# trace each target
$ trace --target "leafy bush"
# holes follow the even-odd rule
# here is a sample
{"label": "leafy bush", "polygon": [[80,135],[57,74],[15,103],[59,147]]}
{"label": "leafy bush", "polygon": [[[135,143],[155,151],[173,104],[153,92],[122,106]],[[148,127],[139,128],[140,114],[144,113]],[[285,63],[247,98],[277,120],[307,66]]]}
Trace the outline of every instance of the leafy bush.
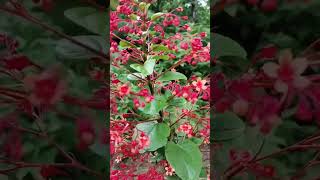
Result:
{"label": "leafy bush", "polygon": [[149,10],[151,3],[126,0],[122,0],[110,14],[111,63],[111,122],[110,126],[111,166],[111,179],[124,179],[128,178],[147,179],[165,179],[163,177],[183,179],[199,179],[199,177],[206,177],[208,173],[208,163],[203,163],[204,159],[208,157],[208,150],[210,126],[209,109],[209,91],[208,70],[210,58],[210,45],[206,32],[195,33],[189,23],[188,16],[179,17],[185,8],[177,7],[169,12],[153,12]]}

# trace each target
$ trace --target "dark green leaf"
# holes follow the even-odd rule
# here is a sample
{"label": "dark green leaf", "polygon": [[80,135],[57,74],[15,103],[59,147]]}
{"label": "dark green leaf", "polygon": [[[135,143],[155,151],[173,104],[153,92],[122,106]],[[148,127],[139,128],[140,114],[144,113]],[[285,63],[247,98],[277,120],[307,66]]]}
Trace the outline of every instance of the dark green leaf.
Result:
{"label": "dark green leaf", "polygon": [[198,180],[202,167],[202,155],[200,151],[198,146],[191,141],[190,140],[186,140],[181,143],[177,144],[176,144],[172,142],[169,142],[166,147],[165,151],[165,155],[170,165],[174,168],[177,175],[183,180]]}
{"label": "dark green leaf", "polygon": [[[58,55],[62,58],[71,59],[86,59],[94,57],[98,56],[97,55],[88,50],[73,43],[67,40],[63,39],[57,42],[56,51]],[[87,35],[89,36],[74,36],[73,38],[98,51],[106,53],[107,47],[107,43],[104,38],[103,38],[99,36]]]}
{"label": "dark green leaf", "polygon": [[245,128],[245,124],[244,123],[237,115],[232,112],[226,112],[222,114],[216,114],[214,118],[212,120],[212,127],[213,127],[212,131],[214,132],[213,135],[213,140],[215,141],[230,140],[236,138],[240,136],[244,133]]}
{"label": "dark green leaf", "polygon": [[246,52],[238,43],[231,39],[227,37],[223,36],[219,34],[214,33],[210,36],[212,36],[211,42],[212,46],[211,50],[212,50],[214,56],[218,57],[227,56],[234,56],[244,58],[246,58],[247,54]]}
{"label": "dark green leaf", "polygon": [[94,33],[104,36],[107,34],[107,19],[108,21],[107,13],[99,11],[97,9],[89,7],[78,7],[76,8],[69,9],[64,12],[64,13],[66,17],[75,23],[85,28]]}
{"label": "dark green leaf", "polygon": [[157,115],[161,109],[162,110],[167,104],[166,100],[163,96],[159,96],[155,98],[152,102],[148,103],[147,104],[143,110],[144,113],[150,115]]}

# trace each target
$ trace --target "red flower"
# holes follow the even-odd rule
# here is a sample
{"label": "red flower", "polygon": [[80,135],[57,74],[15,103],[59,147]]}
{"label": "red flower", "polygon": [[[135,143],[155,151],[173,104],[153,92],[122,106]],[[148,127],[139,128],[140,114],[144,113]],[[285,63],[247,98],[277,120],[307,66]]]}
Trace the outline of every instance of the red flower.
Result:
{"label": "red flower", "polygon": [[305,99],[300,99],[298,106],[298,108],[295,114],[295,116],[298,120],[306,122],[311,122],[313,117],[313,114],[311,104],[309,104],[309,102]]}
{"label": "red flower", "polygon": [[7,138],[3,146],[4,146],[4,150],[3,151],[7,157],[11,158],[9,159],[19,160],[22,158],[23,154],[23,147],[20,135],[17,131],[14,131],[9,133]]}
{"label": "red flower", "polygon": [[27,56],[19,55],[13,55],[15,56],[11,56],[5,59],[4,63],[5,63],[4,67],[9,70],[18,70],[20,71],[28,67],[33,65],[33,63],[29,60]]}
{"label": "red flower", "polygon": [[55,68],[53,68],[45,71],[39,75],[31,75],[26,77],[24,81],[25,82],[25,86],[30,90],[30,102],[34,104],[35,105],[52,105],[56,103],[65,95],[66,91],[66,83],[60,78],[59,73]]}
{"label": "red flower", "polygon": [[76,132],[79,142],[78,146],[80,150],[84,150],[88,148],[91,144],[93,144],[96,134],[95,131],[93,124],[91,120],[87,118],[81,118],[76,121]]}
{"label": "red flower", "polygon": [[271,12],[276,10],[278,6],[278,0],[263,0],[262,4],[261,2],[261,7],[260,7],[262,11],[267,12]]}
{"label": "red flower", "polygon": [[50,177],[61,176],[69,176],[66,172],[56,167],[47,165],[45,165],[41,166],[41,168],[40,173],[43,178],[49,179]]}

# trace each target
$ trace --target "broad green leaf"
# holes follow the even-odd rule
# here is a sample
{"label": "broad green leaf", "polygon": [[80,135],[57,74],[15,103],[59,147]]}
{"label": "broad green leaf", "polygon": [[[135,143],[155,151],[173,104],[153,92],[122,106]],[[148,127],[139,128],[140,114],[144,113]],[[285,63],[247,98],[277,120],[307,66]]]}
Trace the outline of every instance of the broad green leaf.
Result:
{"label": "broad green leaf", "polygon": [[148,74],[145,68],[143,68],[145,67],[139,64],[135,63],[133,64],[131,64],[130,67],[139,72],[143,74],[144,75]]}
{"label": "broad green leaf", "polygon": [[154,69],[154,68],[156,61],[154,58],[150,57],[147,57],[149,58],[145,61],[144,65],[144,69],[145,69],[147,73],[146,75],[149,75],[153,73]]}
{"label": "broad green leaf", "polygon": [[145,78],[145,76],[141,73],[131,73],[133,74],[129,74],[127,77],[128,80],[140,80]]}
{"label": "broad green leaf", "polygon": [[128,48],[132,47],[132,45],[126,41],[120,41],[119,45],[123,48]]}
{"label": "broad green leaf", "polygon": [[238,43],[231,39],[227,37],[223,36],[219,34],[214,33],[210,36],[212,37],[211,42],[212,46],[211,50],[212,50],[214,56],[218,57],[227,56],[234,56],[244,58],[246,58],[247,54],[246,52]]}
{"label": "broad green leaf", "polygon": [[168,72],[164,74],[160,77],[159,78],[158,80],[161,81],[165,81],[178,80],[182,79],[183,80],[187,80],[187,77],[183,74],[178,72],[168,71]]}
{"label": "broad green leaf", "polygon": [[79,7],[75,8],[69,9],[64,12],[64,15],[69,19],[75,23],[81,26],[94,33],[104,36],[107,34],[107,19],[108,21],[107,13],[96,10],[98,9],[87,7]]}
{"label": "broad green leaf", "polygon": [[[86,59],[94,57],[98,56],[97,55],[88,50],[73,43],[67,40],[63,39],[59,41],[58,40],[56,47],[56,51],[58,56],[62,58],[71,59]],[[105,39],[99,36],[89,35],[87,36],[74,36],[73,38],[98,51],[106,53],[107,49],[107,43]]]}
{"label": "broad green leaf", "polygon": [[175,169],[176,174],[183,180],[198,180],[202,167],[202,155],[199,148],[196,144],[189,140],[186,140],[181,143],[177,144],[170,142],[166,145],[165,152],[165,154],[166,158],[171,166]]}
{"label": "broad green leaf", "polygon": [[170,57],[167,55],[159,55],[157,56],[153,56],[154,59],[158,60],[162,59],[165,60],[169,60]]}
{"label": "broad green leaf", "polygon": [[229,140],[239,137],[244,133],[245,129],[245,125],[243,121],[235,114],[232,112],[226,112],[222,114],[216,114],[214,118],[212,120],[212,124],[213,138],[214,141],[218,141]]}
{"label": "broad green leaf", "polygon": [[145,108],[142,110],[145,114],[152,115],[157,115],[159,112],[160,111],[167,105],[166,99],[162,96],[158,96],[151,102],[146,104]]}
{"label": "broad green leaf", "polygon": [[158,52],[160,51],[167,52],[169,51],[168,47],[167,47],[163,45],[153,44],[151,47],[153,51]]}
{"label": "broad green leaf", "polygon": [[150,140],[150,145],[147,149],[147,151],[154,151],[166,145],[168,140],[168,136],[170,135],[170,128],[167,124],[163,123],[151,122],[144,122],[146,123],[141,123],[136,126],[137,129],[144,132],[149,136]]}
{"label": "broad green leaf", "polygon": [[154,21],[161,17],[161,16],[165,14],[163,13],[159,13],[161,12],[157,13],[156,13],[151,16],[151,21]]}

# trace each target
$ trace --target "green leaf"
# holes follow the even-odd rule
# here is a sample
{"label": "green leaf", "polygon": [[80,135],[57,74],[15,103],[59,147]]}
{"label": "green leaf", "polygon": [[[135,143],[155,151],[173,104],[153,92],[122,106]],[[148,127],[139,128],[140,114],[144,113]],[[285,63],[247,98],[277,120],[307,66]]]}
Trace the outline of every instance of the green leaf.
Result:
{"label": "green leaf", "polygon": [[177,80],[181,79],[183,80],[187,80],[187,77],[183,74],[178,72],[168,71],[168,72],[162,75],[158,80],[161,81],[166,81]]}
{"label": "green leaf", "polygon": [[[98,56],[97,55],[88,50],[73,43],[68,40],[63,39],[58,41],[56,47],[56,54],[62,58],[71,59],[86,59],[94,57]],[[105,39],[99,36],[89,35],[87,36],[73,36],[72,38],[76,39],[77,40],[98,51],[103,52],[107,55],[107,43]]]}
{"label": "green leaf", "polygon": [[125,48],[129,48],[133,46],[128,42],[126,41],[120,41],[119,45],[121,46],[119,47]]}
{"label": "green leaf", "polygon": [[99,143],[95,143],[89,147],[91,151],[98,155],[102,157],[106,157],[107,155],[107,150],[108,146],[104,144]]}
{"label": "green leaf", "polygon": [[167,124],[163,123],[151,122],[144,122],[146,123],[141,123],[136,126],[137,129],[144,132],[149,136],[150,140],[150,145],[147,149],[147,151],[154,151],[166,145],[170,134],[170,128]]}
{"label": "green leaf", "polygon": [[145,78],[145,76],[141,73],[131,73],[133,74],[129,74],[127,77],[128,80],[134,80],[132,81],[136,80],[140,80]]}
{"label": "green leaf", "polygon": [[75,23],[85,28],[91,32],[104,36],[107,34],[107,19],[108,21],[107,13],[96,10],[98,9],[87,7],[79,7],[75,8],[69,9],[64,12],[64,15],[69,19]]}
{"label": "green leaf", "polygon": [[211,41],[212,46],[211,50],[212,50],[214,56],[218,57],[227,56],[234,56],[244,58],[246,58],[247,54],[246,52],[238,43],[231,39],[227,37],[223,36],[219,34],[214,33],[210,36],[212,37]]}
{"label": "green leaf", "polygon": [[148,73],[144,67],[145,66],[139,65],[141,64],[133,63],[135,64],[131,64],[130,67],[139,72],[143,74],[144,75],[148,74]]}
{"label": "green leaf", "polygon": [[165,14],[163,13],[159,13],[161,12],[157,13],[156,13],[151,16],[151,21],[154,21],[161,17],[161,16]]}
{"label": "green leaf", "polygon": [[222,114],[216,114],[212,121],[213,132],[213,140],[216,141],[230,140],[241,136],[244,133],[245,129],[245,125],[243,121],[235,114],[232,112],[226,112]]}
{"label": "green leaf", "polygon": [[149,75],[153,73],[155,64],[156,62],[156,60],[151,57],[148,57],[146,62],[144,64],[144,69],[145,69],[147,73],[146,75]]}
{"label": "green leaf", "polygon": [[130,17],[131,20],[138,20],[138,16],[134,14],[131,14]]}
{"label": "green leaf", "polygon": [[142,110],[145,114],[152,115],[158,115],[159,111],[161,111],[167,104],[166,99],[162,96],[158,96],[151,102],[146,104],[145,108]]}
{"label": "green leaf", "polygon": [[110,6],[112,10],[116,10],[117,7],[119,3],[118,0],[110,0]]}
{"label": "green leaf", "polygon": [[198,146],[191,141],[190,140],[186,140],[181,143],[177,144],[170,142],[166,145],[165,152],[165,154],[166,158],[171,166],[175,169],[176,174],[183,180],[198,180],[202,167],[202,155],[200,151]]}
{"label": "green leaf", "polygon": [[190,138],[190,140],[194,143],[199,146],[203,143],[203,139],[194,137]]}
{"label": "green leaf", "polygon": [[169,51],[168,47],[164,46],[165,45],[153,44],[151,47],[153,51],[158,52],[160,51],[167,52]]}
{"label": "green leaf", "polygon": [[165,60],[169,60],[170,57],[167,55],[159,55],[157,56],[153,56],[154,59],[158,60],[162,59]]}
{"label": "green leaf", "polygon": [[141,2],[139,5],[139,9],[142,11],[144,11],[147,4],[145,2]]}

